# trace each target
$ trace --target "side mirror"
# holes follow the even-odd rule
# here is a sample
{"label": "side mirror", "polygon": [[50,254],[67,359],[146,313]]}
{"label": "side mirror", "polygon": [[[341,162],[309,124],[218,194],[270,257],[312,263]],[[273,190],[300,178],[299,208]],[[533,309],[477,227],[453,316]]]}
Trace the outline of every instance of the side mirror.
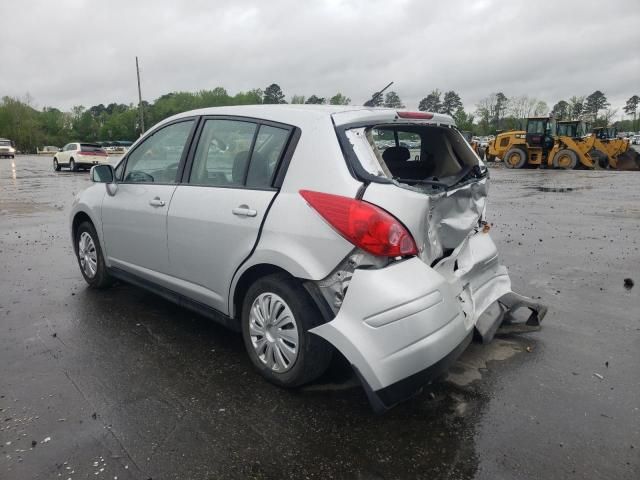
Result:
{"label": "side mirror", "polygon": [[58,152],[62,152],[64,150],[62,148],[58,148]]}
{"label": "side mirror", "polygon": [[115,175],[114,170],[112,166],[107,164],[93,166],[90,171],[90,177],[93,182],[98,183],[105,183],[110,184],[114,182]]}

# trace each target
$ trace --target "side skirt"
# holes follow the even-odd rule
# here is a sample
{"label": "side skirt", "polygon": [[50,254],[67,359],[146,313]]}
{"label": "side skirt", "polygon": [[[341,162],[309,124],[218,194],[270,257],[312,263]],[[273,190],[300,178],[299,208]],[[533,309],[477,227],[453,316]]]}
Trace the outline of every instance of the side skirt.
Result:
{"label": "side skirt", "polygon": [[159,285],[118,268],[109,268],[108,273],[119,280],[140,287],[180,306],[213,320],[234,331],[241,332],[240,323],[234,319],[205,304],[193,300],[185,296],[167,288]]}

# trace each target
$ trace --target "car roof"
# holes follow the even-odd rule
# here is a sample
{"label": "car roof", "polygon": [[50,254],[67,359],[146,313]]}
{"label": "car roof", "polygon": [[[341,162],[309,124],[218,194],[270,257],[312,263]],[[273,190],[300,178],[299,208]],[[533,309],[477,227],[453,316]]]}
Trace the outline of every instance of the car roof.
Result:
{"label": "car roof", "polygon": [[335,125],[343,125],[362,122],[383,123],[387,122],[408,123],[421,123],[454,125],[453,119],[447,115],[434,113],[432,119],[428,120],[398,119],[397,111],[408,111],[403,109],[397,109],[351,105],[344,106],[338,105],[286,104],[270,105],[260,104],[222,107],[212,107],[184,112],[165,119],[157,126],[182,118],[200,115],[233,115],[251,117],[302,127],[315,123],[319,120],[331,118]]}

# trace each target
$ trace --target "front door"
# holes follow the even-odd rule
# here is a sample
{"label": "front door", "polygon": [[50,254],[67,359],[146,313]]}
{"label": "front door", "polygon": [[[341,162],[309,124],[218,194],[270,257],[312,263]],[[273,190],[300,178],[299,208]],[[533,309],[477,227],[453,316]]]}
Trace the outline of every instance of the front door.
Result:
{"label": "front door", "polygon": [[166,226],[168,208],[175,190],[180,163],[186,155],[187,143],[194,125],[193,118],[170,124],[154,132],[128,154],[114,193],[105,195],[102,208],[102,223],[105,242],[104,246],[110,265],[156,281],[168,273],[167,231]]}
{"label": "front door", "polygon": [[273,177],[291,132],[290,128],[262,124],[236,119],[209,118],[204,121],[189,172],[185,181],[177,187],[170,206],[168,220],[168,243],[171,275],[177,282],[173,288],[188,296],[227,314],[229,289],[235,271],[250,254],[257,240],[263,219],[277,191],[273,186]]}

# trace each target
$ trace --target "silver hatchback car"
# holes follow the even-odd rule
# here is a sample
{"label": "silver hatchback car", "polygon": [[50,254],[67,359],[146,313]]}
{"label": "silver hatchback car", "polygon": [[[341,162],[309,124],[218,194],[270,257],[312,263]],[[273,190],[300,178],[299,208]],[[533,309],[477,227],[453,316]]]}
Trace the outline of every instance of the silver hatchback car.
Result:
{"label": "silver hatchback car", "polygon": [[[374,408],[380,412],[409,397],[441,373],[464,350],[474,336],[487,343],[503,321],[513,321],[512,311],[525,307],[527,324],[537,326],[547,308],[513,292],[506,268],[501,265],[485,219],[489,173],[447,115],[353,106],[262,105],[203,109],[179,114],[160,123],[134,144],[117,166],[94,166],[90,176],[95,183],[76,197],[71,214],[71,236],[82,274],[91,287],[103,288],[116,279],[144,287],[242,332],[248,354],[259,373],[275,384],[292,388],[314,380],[325,371],[336,349],[351,363]],[[400,144],[407,140],[416,143],[416,155]],[[382,143],[392,145],[382,151],[376,146]]]}

